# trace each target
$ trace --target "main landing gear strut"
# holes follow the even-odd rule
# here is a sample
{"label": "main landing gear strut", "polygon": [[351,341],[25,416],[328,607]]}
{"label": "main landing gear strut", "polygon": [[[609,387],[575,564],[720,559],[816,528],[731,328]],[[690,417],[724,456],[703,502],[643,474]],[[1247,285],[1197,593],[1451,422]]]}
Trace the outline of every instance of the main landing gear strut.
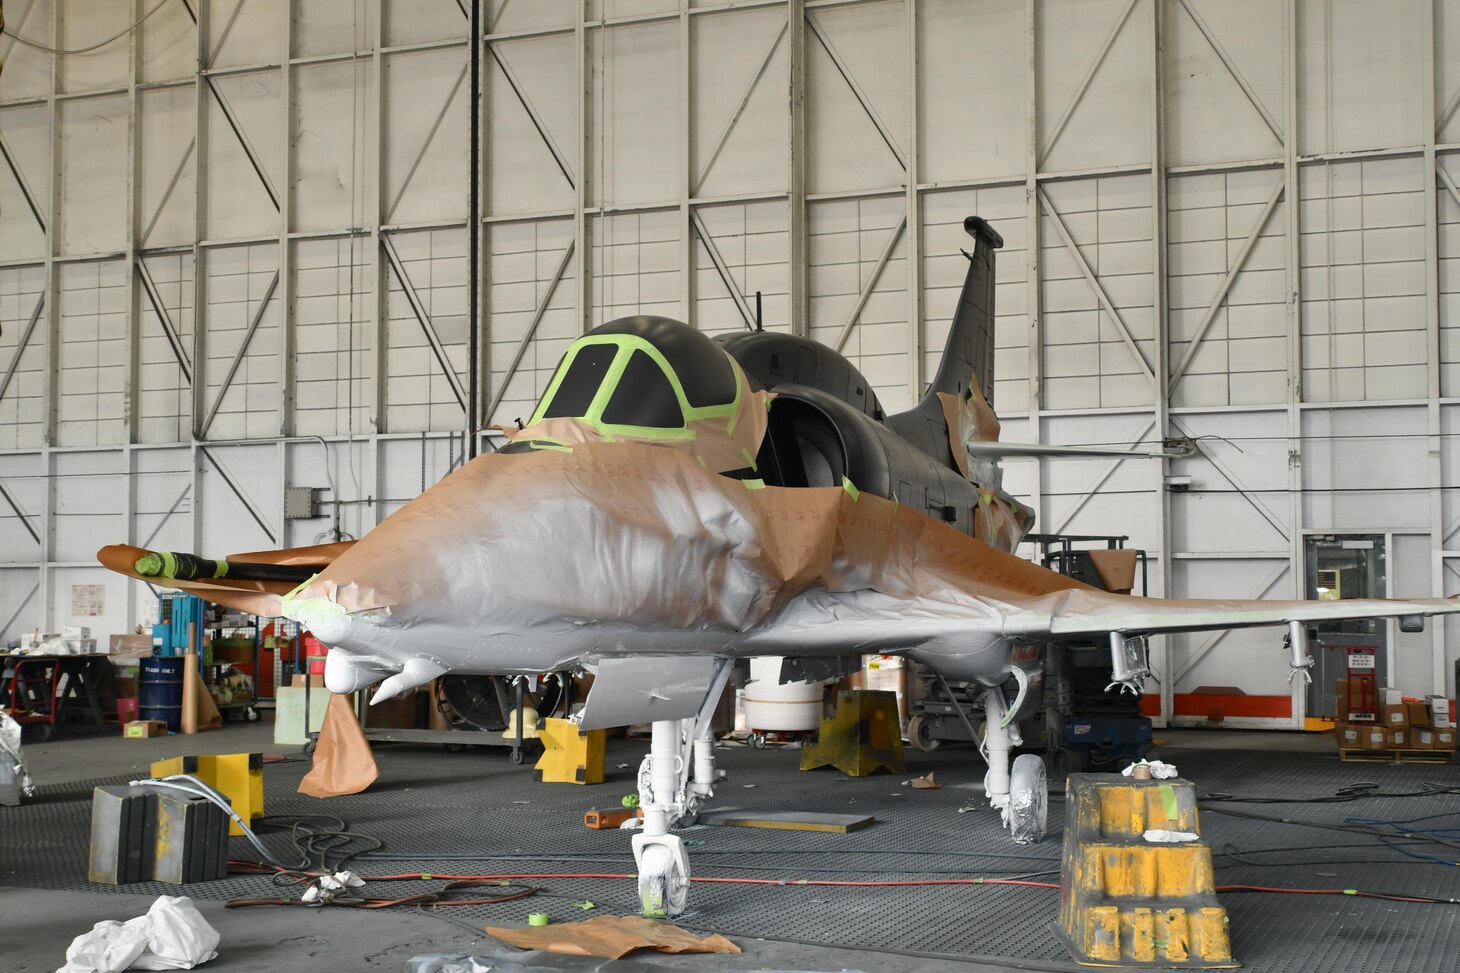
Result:
{"label": "main landing gear strut", "polygon": [[731,670],[730,661],[721,663],[697,715],[691,719],[653,721],[651,749],[641,765],[638,778],[643,827],[631,840],[638,869],[638,886],[643,915],[654,918],[666,918],[680,915],[686,907],[690,876],[688,857],[681,838],[669,831],[674,827],[694,823],[701,805],[713,795],[717,775],[711,729],[714,713]]}

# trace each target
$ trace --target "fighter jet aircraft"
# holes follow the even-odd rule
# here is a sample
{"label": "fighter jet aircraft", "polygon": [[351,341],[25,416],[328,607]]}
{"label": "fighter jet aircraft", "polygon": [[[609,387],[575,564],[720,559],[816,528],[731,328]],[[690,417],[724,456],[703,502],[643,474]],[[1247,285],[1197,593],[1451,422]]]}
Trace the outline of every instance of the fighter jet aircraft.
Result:
{"label": "fighter jet aircraft", "polygon": [[257,612],[296,619],[329,647],[325,678],[331,692],[350,693],[380,683],[375,702],[449,674],[529,675],[586,670],[597,677],[578,718],[583,729],[652,722],[651,751],[638,775],[645,826],[633,838],[645,913],[672,916],[684,908],[690,865],[673,825],[694,815],[716,782],[709,720],[737,657],[777,655],[800,659],[803,678],[819,659],[868,653],[901,653],[945,677],[983,687],[987,796],[1018,840],[1036,840],[1044,833],[1045,769],[1035,754],[1010,761],[1019,716],[1037,707],[1042,645],[1065,640],[1109,640],[1112,689],[1139,692],[1148,674],[1147,635],[1254,626],[1288,626],[1292,675],[1308,676],[1304,623],[1331,619],[1399,616],[1410,628],[1425,616],[1460,611],[1449,600],[1249,601],[1147,599],[1101,592],[1011,554],[1034,514],[1002,488],[998,458],[1004,455],[1106,455],[1099,451],[999,443],[991,390],[994,259],[1002,239],[981,218],[964,222],[975,245],[942,363],[925,397],[909,412],[887,416],[870,385],[850,362],[826,346],[786,334],[756,331],[716,341],[680,322],[642,315],[609,322],[571,344],[529,422],[502,448],[471,460],[352,544],[240,555],[221,561],[115,545],[99,552],[101,563],[123,573]]}

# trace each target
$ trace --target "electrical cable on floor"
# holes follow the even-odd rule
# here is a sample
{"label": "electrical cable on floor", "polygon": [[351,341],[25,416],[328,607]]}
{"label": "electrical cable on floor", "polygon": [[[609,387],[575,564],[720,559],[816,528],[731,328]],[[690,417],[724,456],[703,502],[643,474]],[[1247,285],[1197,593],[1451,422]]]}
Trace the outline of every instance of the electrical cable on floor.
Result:
{"label": "electrical cable on floor", "polygon": [[1224,792],[1214,791],[1198,797],[1198,804],[1205,802],[1266,804],[1311,804],[1344,803],[1366,798],[1401,798],[1441,796],[1447,794],[1460,795],[1460,786],[1431,781],[1422,781],[1418,791],[1398,792],[1382,792],[1377,782],[1359,780],[1340,788],[1331,795],[1313,798],[1304,798],[1236,795]]}
{"label": "electrical cable on floor", "polygon": [[[440,888],[429,892],[394,898],[369,898],[361,896],[343,895],[326,900],[307,901],[302,899],[264,898],[244,898],[227,901],[225,908],[236,908],[267,905],[311,908],[334,907],[371,910],[406,905],[428,908],[491,905],[514,901],[539,894],[537,887],[480,881],[458,880],[448,882]],[[469,889],[488,888],[515,888],[510,894],[488,898],[464,899],[447,898],[453,893]]]}
{"label": "electrical cable on floor", "polygon": [[1433,844],[1460,850],[1460,839],[1453,839],[1437,833],[1427,833],[1397,834],[1371,825],[1315,821],[1262,814],[1217,806],[1207,806],[1206,812],[1253,820],[1292,825],[1339,832],[1370,835],[1382,839]]}

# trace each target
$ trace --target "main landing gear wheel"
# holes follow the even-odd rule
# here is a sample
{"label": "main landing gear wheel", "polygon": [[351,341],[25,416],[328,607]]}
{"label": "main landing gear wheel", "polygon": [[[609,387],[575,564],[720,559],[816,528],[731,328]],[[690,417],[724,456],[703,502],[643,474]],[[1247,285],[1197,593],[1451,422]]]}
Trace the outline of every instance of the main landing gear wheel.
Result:
{"label": "main landing gear wheel", "polygon": [[1023,754],[1014,759],[1011,770],[1009,801],[1007,812],[1010,835],[1017,844],[1031,844],[1039,841],[1045,836],[1047,828],[1048,787],[1044,761],[1037,754]]}
{"label": "main landing gear wheel", "polygon": [[916,749],[922,752],[932,752],[938,749],[942,741],[932,735],[933,727],[925,715],[921,714],[912,717],[908,724],[907,733],[909,743]]}
{"label": "main landing gear wheel", "polygon": [[678,859],[669,848],[662,845],[646,845],[639,863],[638,887],[643,916],[651,918],[671,918],[682,914],[686,906],[689,881]]}

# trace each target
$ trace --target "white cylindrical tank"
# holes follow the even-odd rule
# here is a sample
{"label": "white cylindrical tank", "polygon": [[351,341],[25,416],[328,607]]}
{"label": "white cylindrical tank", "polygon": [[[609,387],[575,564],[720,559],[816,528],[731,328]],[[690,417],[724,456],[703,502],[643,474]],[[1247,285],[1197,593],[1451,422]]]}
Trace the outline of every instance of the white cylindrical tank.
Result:
{"label": "white cylindrical tank", "polygon": [[822,684],[818,682],[796,682],[782,685],[778,683],[781,657],[755,657],[750,660],[751,679],[744,688],[742,697],[745,726],[755,731],[798,732],[818,729],[822,708]]}

